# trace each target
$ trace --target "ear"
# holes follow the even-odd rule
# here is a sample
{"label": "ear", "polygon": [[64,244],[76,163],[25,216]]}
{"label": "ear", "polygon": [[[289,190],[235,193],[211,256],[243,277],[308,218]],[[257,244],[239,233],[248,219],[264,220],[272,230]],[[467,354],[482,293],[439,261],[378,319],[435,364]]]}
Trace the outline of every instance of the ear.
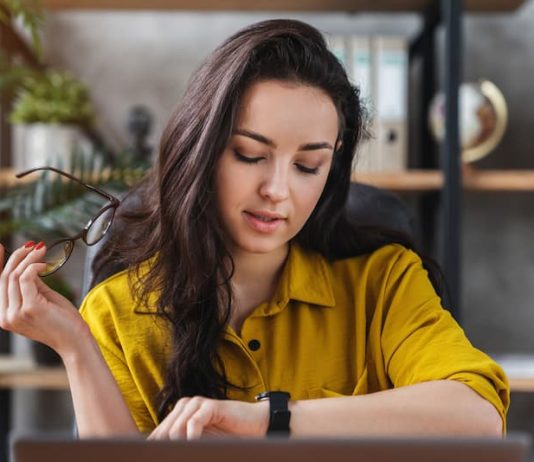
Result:
{"label": "ear", "polygon": [[342,140],[338,139],[337,143],[336,141],[334,152],[337,152],[341,150],[343,145]]}

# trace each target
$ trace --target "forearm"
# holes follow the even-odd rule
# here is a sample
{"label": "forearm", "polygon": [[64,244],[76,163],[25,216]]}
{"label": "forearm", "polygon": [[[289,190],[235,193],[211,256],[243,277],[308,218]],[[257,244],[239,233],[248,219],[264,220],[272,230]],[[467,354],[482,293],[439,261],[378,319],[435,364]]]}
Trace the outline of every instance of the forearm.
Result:
{"label": "forearm", "polygon": [[83,330],[80,334],[78,343],[66,352],[60,353],[66,368],[72,397],[79,437],[93,437],[138,435],[139,433],[129,410],[117,384],[88,328]]}
{"label": "forearm", "polygon": [[502,419],[493,405],[481,397],[467,386],[459,382],[443,380],[418,384],[361,396],[295,401],[290,403],[291,417],[291,431],[293,436],[385,436],[421,435],[436,436],[498,436],[502,434]]}

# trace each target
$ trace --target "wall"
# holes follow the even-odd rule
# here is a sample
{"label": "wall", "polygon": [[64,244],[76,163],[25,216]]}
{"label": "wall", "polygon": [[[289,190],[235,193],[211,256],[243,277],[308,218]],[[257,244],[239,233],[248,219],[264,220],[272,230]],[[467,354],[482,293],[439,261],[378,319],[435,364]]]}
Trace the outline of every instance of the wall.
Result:
{"label": "wall", "polygon": [[[414,15],[298,14],[206,14],[163,12],[62,12],[48,15],[45,37],[46,56],[52,65],[68,68],[89,83],[99,117],[98,125],[110,143],[117,147],[127,145],[128,139],[124,125],[129,108],[135,104],[145,104],[155,113],[155,127],[151,142],[155,147],[166,120],[183,92],[190,74],[211,49],[236,30],[254,21],[270,17],[294,17],[310,22],[324,31],[346,34],[384,32],[412,36],[418,31],[419,19]],[[532,331],[534,288],[534,246],[531,242],[534,222],[534,194],[511,194],[470,193],[465,195],[463,231],[464,299],[463,325],[474,344],[490,351],[532,351],[534,347]],[[495,82],[504,92],[510,107],[510,125],[504,141],[492,155],[478,164],[482,168],[534,168],[530,134],[534,125],[534,110],[530,103],[534,70],[534,0],[529,0],[517,13],[505,15],[483,15],[468,18],[465,23],[465,76],[467,80],[485,77]],[[517,395],[512,408],[510,428],[527,428],[532,400],[528,395]]]}

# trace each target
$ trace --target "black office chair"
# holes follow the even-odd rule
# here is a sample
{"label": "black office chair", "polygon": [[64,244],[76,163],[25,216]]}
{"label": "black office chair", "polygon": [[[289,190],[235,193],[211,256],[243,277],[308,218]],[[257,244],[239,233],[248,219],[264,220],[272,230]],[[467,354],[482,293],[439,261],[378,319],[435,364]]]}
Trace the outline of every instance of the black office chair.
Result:
{"label": "black office chair", "polygon": [[414,218],[412,212],[406,203],[397,195],[389,191],[385,190],[369,185],[357,183],[351,183],[346,208],[347,216],[350,221],[361,226],[371,226],[380,228],[384,228],[404,234],[410,237],[414,237]]}

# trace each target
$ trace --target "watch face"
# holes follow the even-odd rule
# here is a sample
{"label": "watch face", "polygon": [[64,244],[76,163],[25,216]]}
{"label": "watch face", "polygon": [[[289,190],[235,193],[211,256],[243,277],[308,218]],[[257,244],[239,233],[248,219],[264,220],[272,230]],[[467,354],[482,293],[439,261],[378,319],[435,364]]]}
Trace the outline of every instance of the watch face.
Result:
{"label": "watch face", "polygon": [[272,398],[270,397],[274,397],[278,396],[286,398],[289,401],[291,397],[289,392],[281,391],[266,391],[256,395],[255,399],[258,401],[266,400]]}

